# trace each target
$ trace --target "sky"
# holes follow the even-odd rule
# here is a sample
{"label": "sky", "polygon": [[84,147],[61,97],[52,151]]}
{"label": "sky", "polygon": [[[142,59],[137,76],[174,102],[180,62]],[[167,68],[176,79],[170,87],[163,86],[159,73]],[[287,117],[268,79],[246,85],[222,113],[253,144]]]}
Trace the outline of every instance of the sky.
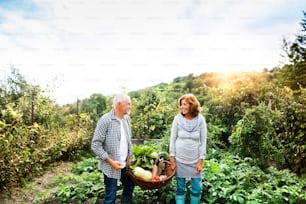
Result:
{"label": "sky", "polygon": [[94,93],[99,93],[107,96],[123,91],[134,91],[158,84],[162,82],[169,83],[178,77],[190,74],[198,75],[209,72],[226,71],[262,71],[265,67],[269,70],[285,63],[283,55],[282,42],[284,38],[290,40],[301,30],[300,23],[306,10],[306,0],[141,0],[5,0],[0,0],[0,79],[9,75],[11,67],[17,68],[30,84],[39,84],[42,88],[51,90],[50,97],[62,105],[75,102],[79,99],[87,98]]}

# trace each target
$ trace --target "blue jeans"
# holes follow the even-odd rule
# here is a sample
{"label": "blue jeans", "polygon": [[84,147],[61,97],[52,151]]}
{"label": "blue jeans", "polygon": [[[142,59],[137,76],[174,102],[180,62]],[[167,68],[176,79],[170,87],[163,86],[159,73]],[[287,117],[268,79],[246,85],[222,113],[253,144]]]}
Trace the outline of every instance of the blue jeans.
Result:
{"label": "blue jeans", "polygon": [[[200,196],[202,192],[202,178],[191,178],[191,187],[190,191],[191,195],[196,196]],[[176,195],[185,195],[186,191],[187,191],[186,186],[186,178],[178,178],[177,176],[176,180],[177,182]]]}
{"label": "blue jeans", "polygon": [[[132,196],[135,185],[134,184],[127,173],[126,172],[126,168],[125,168],[121,170],[121,176],[120,180],[122,184],[123,188],[123,190],[121,196],[121,203],[124,203],[123,200],[127,200],[129,204],[130,203],[132,202]],[[104,175],[105,193],[104,200],[104,204],[114,204],[116,199],[117,189],[117,185],[118,179],[110,178],[103,174]]]}

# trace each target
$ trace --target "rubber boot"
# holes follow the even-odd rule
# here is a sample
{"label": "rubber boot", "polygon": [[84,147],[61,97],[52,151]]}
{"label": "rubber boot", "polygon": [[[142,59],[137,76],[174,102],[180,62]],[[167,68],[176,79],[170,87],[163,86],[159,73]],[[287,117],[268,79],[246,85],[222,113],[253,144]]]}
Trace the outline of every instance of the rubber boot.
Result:
{"label": "rubber boot", "polygon": [[185,195],[176,195],[175,198],[176,204],[185,204]]}
{"label": "rubber boot", "polygon": [[200,196],[195,196],[191,194],[190,195],[190,204],[199,204],[200,202]]}

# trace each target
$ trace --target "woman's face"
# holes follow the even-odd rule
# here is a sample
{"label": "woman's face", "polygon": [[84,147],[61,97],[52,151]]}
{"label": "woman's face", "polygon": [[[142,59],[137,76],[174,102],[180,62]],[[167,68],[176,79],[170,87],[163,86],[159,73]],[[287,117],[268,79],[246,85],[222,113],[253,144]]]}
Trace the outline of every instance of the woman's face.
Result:
{"label": "woman's face", "polygon": [[181,100],[180,109],[182,114],[184,115],[188,115],[190,112],[190,104],[185,100],[187,99],[183,99]]}

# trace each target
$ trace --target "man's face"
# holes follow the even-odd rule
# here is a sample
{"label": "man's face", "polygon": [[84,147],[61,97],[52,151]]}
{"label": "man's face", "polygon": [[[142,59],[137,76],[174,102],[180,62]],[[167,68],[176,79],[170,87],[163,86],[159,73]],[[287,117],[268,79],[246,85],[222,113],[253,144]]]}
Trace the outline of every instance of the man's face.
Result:
{"label": "man's face", "polygon": [[131,110],[131,101],[128,99],[124,100],[126,101],[119,102],[119,109],[121,113],[126,114],[130,114]]}

